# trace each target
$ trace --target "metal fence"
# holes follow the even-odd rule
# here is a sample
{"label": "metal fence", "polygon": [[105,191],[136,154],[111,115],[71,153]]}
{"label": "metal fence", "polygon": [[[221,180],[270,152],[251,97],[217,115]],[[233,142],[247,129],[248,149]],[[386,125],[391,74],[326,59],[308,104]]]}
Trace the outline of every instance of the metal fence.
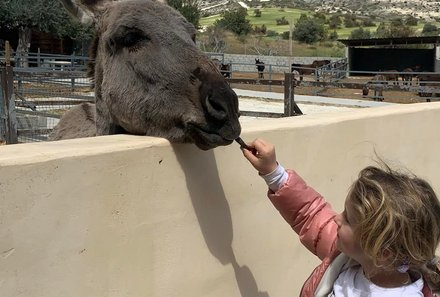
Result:
{"label": "metal fence", "polygon": [[[0,141],[8,143],[46,141],[49,134],[67,109],[81,103],[94,101],[92,85],[87,76],[86,69],[87,57],[66,56],[58,55],[47,55],[37,53],[22,57],[14,56],[11,62],[15,67],[7,66],[0,68],[2,77],[0,103]],[[17,67],[26,63],[28,67]]]}
{"label": "metal fence", "polygon": [[[91,84],[86,72],[87,57],[52,55],[35,53],[25,56],[13,56],[10,63],[16,66],[4,66],[0,67],[1,82],[0,87],[0,143],[8,143],[46,141],[49,134],[67,109],[84,102],[94,102],[94,95]],[[409,81],[388,81],[372,80],[349,82],[344,80],[347,74],[372,76],[378,73],[356,73],[347,69],[346,60],[340,60],[320,68],[315,69],[309,77],[300,80],[298,76],[290,73],[292,67],[267,64],[262,79],[258,75],[255,64],[244,65],[233,63],[226,72],[222,72],[230,83],[239,84],[248,84],[267,85],[271,92],[271,86],[284,86],[285,100],[285,110],[284,114],[274,115],[261,113],[253,116],[288,116],[302,114],[294,101],[294,86],[308,86],[317,87],[323,90],[330,88],[349,88],[361,90],[366,86],[374,89],[374,95],[366,98],[383,100],[382,92],[377,96],[376,91],[380,86],[380,91],[397,90],[417,93],[428,101],[439,99],[440,89],[440,73],[398,73],[398,75],[409,74],[420,79]],[[2,56],[0,51],[0,63],[8,64]],[[317,90],[315,95],[320,95]],[[223,58],[218,55],[217,59]]]}

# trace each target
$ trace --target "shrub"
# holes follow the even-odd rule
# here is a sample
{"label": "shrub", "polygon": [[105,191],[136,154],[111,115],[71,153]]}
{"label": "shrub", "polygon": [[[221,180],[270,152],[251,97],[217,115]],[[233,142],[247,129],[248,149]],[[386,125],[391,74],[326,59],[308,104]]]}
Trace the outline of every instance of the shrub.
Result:
{"label": "shrub", "polygon": [[274,37],[279,36],[278,32],[277,32],[273,30],[269,30],[266,32],[266,36],[270,37]]}
{"label": "shrub", "polygon": [[286,20],[284,16],[282,18],[278,19],[276,19],[276,24],[279,25],[287,25],[289,24],[288,20]]}

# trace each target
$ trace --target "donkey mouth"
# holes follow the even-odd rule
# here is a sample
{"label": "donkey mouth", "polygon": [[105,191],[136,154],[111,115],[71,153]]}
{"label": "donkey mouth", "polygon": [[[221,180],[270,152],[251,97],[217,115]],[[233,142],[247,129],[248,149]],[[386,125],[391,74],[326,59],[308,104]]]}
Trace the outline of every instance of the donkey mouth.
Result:
{"label": "donkey mouth", "polygon": [[220,135],[218,131],[211,131],[191,123],[187,125],[188,131],[192,141],[199,148],[203,150],[208,150],[214,148],[218,146],[223,146],[231,144],[235,138],[230,139]]}

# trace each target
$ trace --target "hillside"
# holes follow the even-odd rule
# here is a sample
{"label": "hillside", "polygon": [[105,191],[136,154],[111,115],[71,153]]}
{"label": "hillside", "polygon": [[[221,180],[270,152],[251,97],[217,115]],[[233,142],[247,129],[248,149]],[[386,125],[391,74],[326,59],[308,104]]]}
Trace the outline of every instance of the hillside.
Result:
{"label": "hillside", "polygon": [[331,13],[339,12],[346,13],[352,13],[360,15],[372,15],[376,16],[399,15],[411,15],[417,18],[429,21],[430,20],[440,19],[440,1],[426,0],[364,0],[360,1],[346,0],[305,0],[311,7],[315,7],[316,10]]}
{"label": "hillside", "polygon": [[328,13],[351,13],[359,15],[385,17],[396,15],[404,16],[411,15],[426,21],[440,21],[440,1],[436,0],[344,0],[297,0],[293,1],[283,0],[251,0],[201,0],[200,5],[204,15],[217,14],[226,9],[242,6],[248,6],[252,7],[259,6],[285,6],[308,9]]}

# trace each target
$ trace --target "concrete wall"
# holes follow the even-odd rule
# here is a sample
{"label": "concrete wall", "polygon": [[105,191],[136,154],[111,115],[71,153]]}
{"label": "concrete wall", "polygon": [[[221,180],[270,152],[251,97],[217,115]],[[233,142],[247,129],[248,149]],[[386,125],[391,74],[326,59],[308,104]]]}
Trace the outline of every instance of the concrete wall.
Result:
{"label": "concrete wall", "polygon": [[[53,297],[67,296],[96,297],[164,297],[207,296],[274,297],[298,296],[302,283],[319,261],[299,244],[297,237],[268,201],[264,183],[243,157],[236,143],[205,152],[197,150],[193,145],[170,145],[167,141],[155,138],[120,135],[47,143],[22,144],[0,147],[0,296]],[[243,124],[243,138],[248,141],[260,136],[276,144],[278,160],[287,167],[294,168],[332,203],[337,211],[341,211],[348,187],[362,167],[373,163],[374,151],[392,165],[404,166],[433,183],[435,190],[440,192],[439,150],[440,103],[415,104],[363,109],[347,112],[248,122]]]}

